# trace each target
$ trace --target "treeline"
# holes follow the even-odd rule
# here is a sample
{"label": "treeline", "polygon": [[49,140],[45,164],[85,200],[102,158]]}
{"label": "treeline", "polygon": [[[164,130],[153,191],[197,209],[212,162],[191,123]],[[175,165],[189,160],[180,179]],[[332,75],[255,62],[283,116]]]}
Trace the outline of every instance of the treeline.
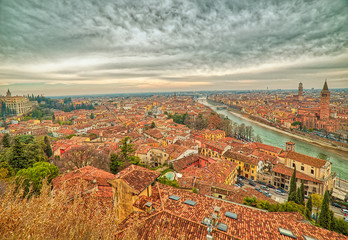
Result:
{"label": "treeline", "polygon": [[12,138],[9,134],[5,134],[1,140],[0,155],[0,179],[1,181],[15,178],[16,182],[25,189],[25,195],[31,191],[31,194],[38,194],[42,185],[42,180],[46,178],[50,182],[56,175],[57,177],[59,171],[57,167],[48,163],[48,160],[53,154],[49,140],[47,136],[41,139],[36,139],[31,135],[22,135]]}
{"label": "treeline", "polygon": [[35,96],[33,95],[29,96],[28,94],[27,98],[28,97],[30,101],[37,101],[39,104],[40,108],[44,108],[55,109],[61,110],[65,112],[70,112],[74,110],[81,109],[93,110],[95,109],[93,105],[91,104],[85,104],[85,103],[74,105],[72,101],[71,97],[66,97],[63,99],[63,103],[56,99],[53,99],[42,96]]}
{"label": "treeline", "polygon": [[233,137],[242,140],[248,141],[252,141],[263,142],[260,136],[254,134],[254,130],[252,126],[245,125],[244,123],[240,124],[232,121],[223,115],[217,115],[216,113],[212,113],[208,116],[203,116],[205,115],[200,114],[196,117],[190,117],[187,113],[183,114],[169,114],[166,112],[165,114],[176,123],[183,124],[192,129],[200,130],[207,129],[217,129],[225,131],[227,137]]}

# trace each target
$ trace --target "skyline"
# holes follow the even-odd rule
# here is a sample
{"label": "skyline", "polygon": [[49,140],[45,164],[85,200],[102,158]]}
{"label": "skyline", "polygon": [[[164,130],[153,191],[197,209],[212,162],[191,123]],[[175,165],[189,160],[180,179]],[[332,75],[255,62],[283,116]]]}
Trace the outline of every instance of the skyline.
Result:
{"label": "skyline", "polygon": [[305,89],[320,89],[327,77],[330,89],[348,87],[348,2],[343,0],[327,1],[286,2],[268,1],[221,2],[156,1],[114,2],[106,0],[95,3],[91,1],[54,1],[46,2],[36,1],[3,0],[0,5],[0,94],[4,94],[8,88],[17,95],[31,93],[49,96],[152,92],[234,90],[296,89],[299,82],[303,83]]}

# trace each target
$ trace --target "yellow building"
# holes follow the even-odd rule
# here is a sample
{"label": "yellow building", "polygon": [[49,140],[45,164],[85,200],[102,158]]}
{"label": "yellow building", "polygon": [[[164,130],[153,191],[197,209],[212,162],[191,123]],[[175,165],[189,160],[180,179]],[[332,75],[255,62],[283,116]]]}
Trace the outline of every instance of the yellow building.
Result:
{"label": "yellow building", "polygon": [[28,100],[30,99],[20,96],[11,96],[11,93],[8,89],[6,96],[4,97],[0,97],[0,102],[2,106],[3,103],[6,108],[6,112],[10,114],[14,114],[18,116],[18,115],[22,115],[31,111],[32,109],[32,103]]}
{"label": "yellow building", "polygon": [[221,130],[215,129],[217,130],[211,130],[207,129],[203,131],[203,137],[206,141],[207,140],[217,141],[222,139],[225,138],[225,132]]}
{"label": "yellow building", "polygon": [[253,180],[256,180],[258,171],[259,160],[258,160],[254,158],[243,155],[237,152],[233,152],[230,150],[223,154],[222,158],[226,160],[228,160],[237,164],[237,169],[238,175],[240,175]]}
{"label": "yellow building", "polygon": [[134,165],[131,165],[117,174],[115,179],[109,181],[113,188],[114,196],[114,207],[116,216],[120,222],[126,218],[130,214],[134,211],[138,211],[141,210],[133,206],[136,200],[137,200],[142,196],[148,197],[152,195],[152,183],[159,177],[160,173],[156,171],[151,170]]}
{"label": "yellow building", "polygon": [[[307,183],[313,182],[313,185],[318,185],[315,187],[308,186],[307,191],[306,190],[306,182],[305,185],[305,191],[310,193],[315,193],[324,194],[326,190],[331,191],[335,184],[336,176],[334,172],[331,172],[331,168],[332,162],[324,160],[295,152],[295,144],[291,142],[286,142],[286,151],[284,151],[278,156],[279,162],[283,164],[287,167],[293,169],[295,166],[297,171],[309,177],[308,178],[314,180]],[[304,177],[303,180],[308,179]]]}

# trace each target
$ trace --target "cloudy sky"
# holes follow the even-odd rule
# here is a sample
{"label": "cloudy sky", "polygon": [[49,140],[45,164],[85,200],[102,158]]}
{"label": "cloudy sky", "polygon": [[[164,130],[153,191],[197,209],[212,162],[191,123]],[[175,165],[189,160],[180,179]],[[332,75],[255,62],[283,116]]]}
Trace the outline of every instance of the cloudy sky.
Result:
{"label": "cloudy sky", "polygon": [[348,0],[313,0],[285,1],[273,0],[228,0],[224,1],[198,0],[52,0],[0,0],[0,95],[4,94],[9,87],[14,94],[34,93],[49,96],[80,94],[87,94],[168,91],[263,89],[295,89],[301,80],[304,84],[304,88],[321,88],[326,77],[330,88],[348,87]]}

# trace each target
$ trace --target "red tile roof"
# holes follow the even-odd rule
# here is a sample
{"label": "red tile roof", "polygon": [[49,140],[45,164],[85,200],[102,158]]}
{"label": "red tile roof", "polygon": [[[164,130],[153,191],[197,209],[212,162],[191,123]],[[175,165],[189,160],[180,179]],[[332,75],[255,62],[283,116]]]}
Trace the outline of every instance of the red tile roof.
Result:
{"label": "red tile roof", "polygon": [[[123,222],[119,226],[120,231],[116,237],[118,239],[123,239],[127,234],[131,233],[137,239],[157,239],[161,238],[178,239],[182,237],[185,239],[205,239],[207,232],[207,227],[201,223],[204,217],[210,217],[215,206],[220,207],[220,212],[218,221],[227,225],[227,233],[214,228],[212,234],[214,239],[243,239],[247,240],[272,239],[278,239],[289,240],[293,239],[279,233],[278,227],[292,231],[298,239],[303,239],[303,235],[309,236],[319,240],[336,239],[347,239],[347,237],[331,231],[317,227],[302,221],[304,219],[299,213],[281,212],[269,212],[202,195],[178,189],[161,184],[157,184],[153,187],[153,191],[159,191],[160,199],[157,195],[154,199],[146,199],[157,204],[157,208],[149,213],[136,213],[132,214]],[[232,219],[225,216],[226,211],[232,212],[237,214],[237,219]],[[197,203],[193,206],[183,203],[187,200],[191,200]],[[173,194],[181,198],[176,201],[168,198]]]}
{"label": "red tile roof", "polygon": [[323,167],[327,162],[328,161],[324,160],[306,155],[292,151],[284,151],[278,156],[280,157],[292,159],[303,163],[305,164],[319,168]]}
{"label": "red tile roof", "polygon": [[140,194],[143,190],[156,180],[160,175],[160,173],[152,170],[134,165],[130,165],[130,166],[124,169],[117,174],[116,173],[116,178],[124,180],[128,185],[134,189],[136,194]]}

